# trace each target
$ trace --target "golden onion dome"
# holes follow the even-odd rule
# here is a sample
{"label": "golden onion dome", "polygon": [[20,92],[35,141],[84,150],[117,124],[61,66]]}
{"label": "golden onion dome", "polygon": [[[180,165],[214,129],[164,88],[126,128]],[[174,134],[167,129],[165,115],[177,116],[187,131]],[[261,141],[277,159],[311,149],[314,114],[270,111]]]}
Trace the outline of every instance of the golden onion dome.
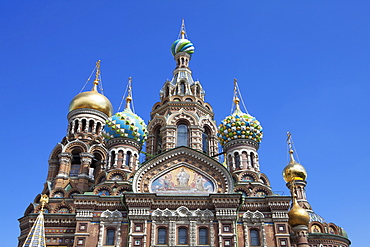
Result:
{"label": "golden onion dome", "polygon": [[83,92],[75,96],[72,100],[69,105],[69,112],[74,110],[77,109],[85,108],[97,110],[104,113],[109,117],[111,116],[113,112],[113,108],[111,103],[108,98],[101,94],[97,91],[97,83],[94,82],[94,86],[91,91]]}
{"label": "golden onion dome", "polygon": [[290,182],[294,180],[306,180],[307,176],[307,173],[304,167],[300,164],[294,160],[293,154],[293,150],[290,150],[290,161],[288,165],[284,168],[283,173],[283,177],[286,183]]}
{"label": "golden onion dome", "polygon": [[293,227],[299,225],[304,225],[308,226],[310,221],[310,217],[307,211],[299,205],[296,199],[297,198],[293,198],[293,205],[291,209],[288,213],[289,221],[288,220],[289,225]]}

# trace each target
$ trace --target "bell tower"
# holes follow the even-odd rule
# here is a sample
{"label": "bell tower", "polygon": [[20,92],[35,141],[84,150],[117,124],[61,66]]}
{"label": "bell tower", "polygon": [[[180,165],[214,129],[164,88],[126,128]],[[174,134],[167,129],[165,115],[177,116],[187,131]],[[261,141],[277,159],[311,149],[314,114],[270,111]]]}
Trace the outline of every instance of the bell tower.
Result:
{"label": "bell tower", "polygon": [[173,72],[173,77],[171,81],[166,81],[160,91],[160,101],[155,104],[150,115],[151,119],[148,125],[148,137],[146,145],[146,151],[149,155],[154,156],[179,146],[186,146],[204,153],[210,156],[218,154],[217,139],[217,130],[212,106],[204,101],[205,92],[200,82],[192,80],[192,72],[188,66],[194,52],[194,45],[187,39],[184,21],[181,27],[179,38],[172,44],[171,51],[176,63],[176,67]]}

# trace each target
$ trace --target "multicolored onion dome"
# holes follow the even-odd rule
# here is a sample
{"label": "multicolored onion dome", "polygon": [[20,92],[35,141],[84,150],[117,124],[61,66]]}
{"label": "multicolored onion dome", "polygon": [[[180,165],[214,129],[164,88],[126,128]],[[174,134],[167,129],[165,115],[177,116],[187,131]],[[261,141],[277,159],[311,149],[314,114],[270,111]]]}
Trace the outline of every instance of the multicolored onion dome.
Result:
{"label": "multicolored onion dome", "polygon": [[263,137],[263,129],[258,120],[254,117],[248,114],[244,113],[237,109],[232,115],[227,117],[223,120],[219,126],[218,131],[218,136],[221,146],[225,145],[227,142],[238,139],[249,139],[254,141],[260,144]]}
{"label": "multicolored onion dome", "polygon": [[171,48],[171,52],[173,56],[180,52],[185,52],[191,55],[192,54],[194,53],[194,49],[195,49],[193,44],[192,43],[192,42],[187,39],[182,38],[177,40],[172,44]]}
{"label": "multicolored onion dome", "polygon": [[143,119],[134,113],[132,112],[130,108],[127,108],[123,111],[115,114],[107,120],[103,132],[103,136],[108,140],[114,138],[118,138],[120,137],[133,139],[137,141],[142,144],[145,140],[147,136],[147,127]]}

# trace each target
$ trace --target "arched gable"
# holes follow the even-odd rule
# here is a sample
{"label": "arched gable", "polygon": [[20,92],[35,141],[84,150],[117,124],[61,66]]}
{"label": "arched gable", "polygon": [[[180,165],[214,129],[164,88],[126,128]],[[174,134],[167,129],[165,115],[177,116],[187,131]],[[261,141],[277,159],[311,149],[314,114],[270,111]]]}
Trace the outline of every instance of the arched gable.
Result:
{"label": "arched gable", "polygon": [[88,152],[89,148],[89,146],[85,143],[79,140],[75,140],[75,141],[70,142],[64,146],[63,151],[64,152],[71,152],[74,148],[79,147],[81,150],[81,152]]}
{"label": "arched gable", "polygon": [[133,191],[137,193],[179,194],[190,194],[225,193],[233,193],[233,180],[231,175],[223,165],[215,160],[199,152],[186,147],[179,147],[166,152],[144,163],[140,169],[136,173],[133,179]]}
{"label": "arched gable", "polygon": [[176,125],[178,121],[182,120],[186,120],[190,125],[197,125],[199,120],[197,116],[191,113],[187,112],[183,109],[180,109],[178,113],[179,114],[174,114],[169,117],[167,121],[168,124],[172,125]]}
{"label": "arched gable", "polygon": [[58,155],[63,151],[64,146],[60,143],[58,143],[53,149],[49,157],[49,160],[54,159],[59,159]]}

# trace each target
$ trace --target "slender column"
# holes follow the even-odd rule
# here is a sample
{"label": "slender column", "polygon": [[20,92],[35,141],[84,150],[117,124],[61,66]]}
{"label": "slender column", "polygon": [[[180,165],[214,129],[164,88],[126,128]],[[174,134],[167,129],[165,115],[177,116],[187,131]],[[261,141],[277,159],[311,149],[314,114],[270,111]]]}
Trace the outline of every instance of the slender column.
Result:
{"label": "slender column", "polygon": [[244,230],[244,238],[245,236],[244,241],[244,245],[245,247],[249,247],[249,233],[248,224],[247,222],[243,222]]}
{"label": "slender column", "polygon": [[171,220],[169,224],[169,246],[176,246],[176,225],[175,221]]}
{"label": "slender column", "polygon": [[196,233],[197,235],[196,228],[196,221],[190,221],[190,246],[196,246]]}
{"label": "slender column", "polygon": [[209,221],[210,235],[210,246],[212,247],[216,246],[214,245],[215,239],[215,234],[214,225],[212,220]]}

